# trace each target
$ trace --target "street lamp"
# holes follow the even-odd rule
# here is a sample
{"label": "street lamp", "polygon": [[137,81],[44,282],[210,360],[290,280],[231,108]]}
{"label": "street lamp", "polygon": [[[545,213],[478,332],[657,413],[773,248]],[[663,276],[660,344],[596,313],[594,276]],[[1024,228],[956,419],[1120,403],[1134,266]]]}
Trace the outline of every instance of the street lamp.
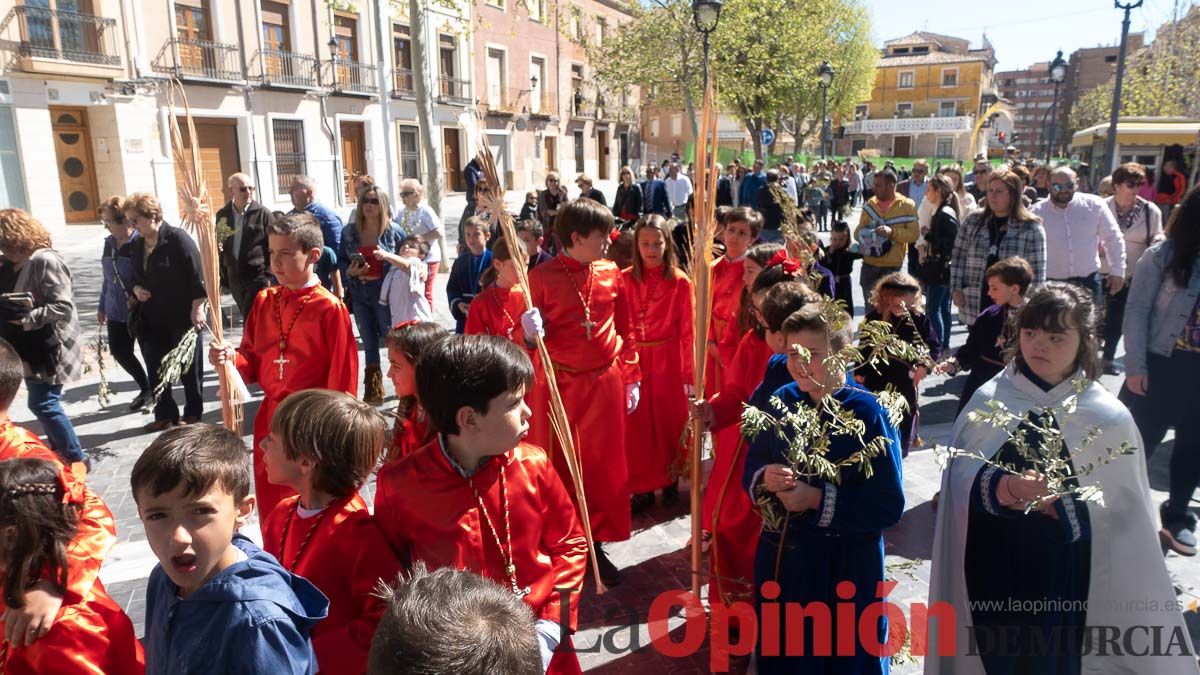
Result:
{"label": "street lamp", "polygon": [[707,91],[709,62],[710,36],[717,26],[724,0],[694,0],[692,5],[694,22],[697,29],[703,36],[703,79],[704,91]]}
{"label": "street lamp", "polygon": [[1065,79],[1067,71],[1067,64],[1063,58],[1063,51],[1059,50],[1054,60],[1050,65],[1049,70],[1051,79],[1054,83],[1054,96],[1051,111],[1051,122],[1046,151],[1046,164],[1050,163],[1056,138],[1056,133],[1058,120],[1057,115],[1057,106],[1061,84]]}
{"label": "street lamp", "polygon": [[829,61],[824,61],[820,66],[817,73],[820,80],[820,84],[822,91],[822,119],[821,142],[821,158],[825,160],[826,156],[827,147],[829,143],[829,121],[827,115],[827,100],[828,90],[833,80],[835,72]]}
{"label": "street lamp", "polygon": [[1114,170],[1117,164],[1115,154],[1116,150],[1117,130],[1126,60],[1131,11],[1142,6],[1144,0],[1122,4],[1119,0],[1114,0],[1114,8],[1123,10],[1124,14],[1116,74],[1106,142],[1104,165],[1099,167],[1101,176],[1107,175]]}
{"label": "street lamp", "polygon": [[[338,84],[338,44],[336,38],[331,35],[328,44],[331,60],[331,75],[333,88],[336,89]],[[318,59],[318,66],[319,64],[319,57]]]}

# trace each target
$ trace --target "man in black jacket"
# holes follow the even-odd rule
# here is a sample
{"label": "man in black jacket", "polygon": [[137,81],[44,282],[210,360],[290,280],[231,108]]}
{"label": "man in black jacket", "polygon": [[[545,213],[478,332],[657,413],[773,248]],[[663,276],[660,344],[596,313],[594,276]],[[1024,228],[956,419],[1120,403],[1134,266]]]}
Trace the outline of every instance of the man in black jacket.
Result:
{"label": "man in black jacket", "polygon": [[234,299],[243,317],[248,315],[257,293],[271,284],[270,259],[267,232],[272,216],[271,211],[253,199],[255,188],[251,178],[243,173],[235,173],[228,178],[228,186],[233,199],[216,213],[217,232],[227,229],[233,231],[222,242],[222,268]]}

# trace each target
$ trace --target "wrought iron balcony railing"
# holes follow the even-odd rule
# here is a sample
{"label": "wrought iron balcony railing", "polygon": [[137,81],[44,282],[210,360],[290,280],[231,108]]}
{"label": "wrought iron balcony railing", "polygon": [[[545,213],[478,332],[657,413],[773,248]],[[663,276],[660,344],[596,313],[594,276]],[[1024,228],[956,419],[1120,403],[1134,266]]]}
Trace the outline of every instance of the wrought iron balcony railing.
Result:
{"label": "wrought iron balcony railing", "polygon": [[256,53],[250,67],[251,76],[259,80],[265,85],[306,88],[316,88],[317,61],[315,57],[285,50],[263,49]]}
{"label": "wrought iron balcony railing", "polygon": [[327,82],[334,91],[369,95],[377,93],[376,66],[366,64],[352,60],[339,58],[327,63],[328,72],[332,72],[332,77]]}
{"label": "wrought iron balcony railing", "polygon": [[169,40],[164,44],[154,62],[154,71],[180,78],[193,78],[220,81],[240,81],[244,78],[240,65],[237,45],[218,43],[205,40],[190,40],[174,38]]}
{"label": "wrought iron balcony railing", "polygon": [[109,66],[119,66],[121,62],[117,25],[115,19],[96,16],[89,14],[23,5],[18,5],[12,8],[1,27],[7,26],[15,21],[20,33],[17,45],[20,56],[61,60],[80,63]]}

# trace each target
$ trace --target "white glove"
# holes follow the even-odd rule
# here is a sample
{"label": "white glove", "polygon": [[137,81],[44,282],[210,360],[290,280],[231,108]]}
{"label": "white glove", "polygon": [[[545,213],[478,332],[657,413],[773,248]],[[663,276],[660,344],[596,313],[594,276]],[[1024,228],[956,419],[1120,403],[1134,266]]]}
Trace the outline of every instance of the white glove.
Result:
{"label": "white glove", "polygon": [[527,337],[532,340],[535,335],[545,337],[543,321],[539,308],[534,307],[528,310],[521,315],[520,320],[521,325]]}
{"label": "white glove", "polygon": [[640,399],[640,384],[638,383],[626,384],[626,398],[627,414],[631,414],[637,409]]}

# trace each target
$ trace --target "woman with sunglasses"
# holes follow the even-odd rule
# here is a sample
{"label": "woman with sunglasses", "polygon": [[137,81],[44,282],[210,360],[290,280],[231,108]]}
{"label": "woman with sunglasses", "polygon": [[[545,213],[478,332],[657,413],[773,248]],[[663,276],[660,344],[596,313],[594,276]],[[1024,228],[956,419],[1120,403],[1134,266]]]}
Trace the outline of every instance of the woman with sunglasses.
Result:
{"label": "woman with sunglasses", "polygon": [[[1148,248],[1164,238],[1162,213],[1158,206],[1138,195],[1147,180],[1145,169],[1140,163],[1129,162],[1119,166],[1111,175],[1115,194],[1104,201],[1116,219],[1124,238],[1126,255],[1126,279],[1124,287],[1117,294],[1105,294],[1105,311],[1104,315],[1102,369],[1105,374],[1116,375],[1114,360],[1118,343],[1121,339],[1126,303],[1134,269],[1138,261]],[[1107,277],[1111,272],[1109,262],[1101,252],[1101,271]]]}
{"label": "woman with sunglasses", "polygon": [[381,362],[379,351],[390,327],[390,312],[387,306],[380,304],[383,279],[392,267],[388,257],[394,257],[405,236],[403,230],[393,222],[390,201],[385,193],[376,186],[372,186],[363,191],[353,221],[342,229],[340,248],[337,256],[338,266],[347,284],[353,314],[365,350],[364,392],[363,401],[375,405],[382,403],[384,396]]}

